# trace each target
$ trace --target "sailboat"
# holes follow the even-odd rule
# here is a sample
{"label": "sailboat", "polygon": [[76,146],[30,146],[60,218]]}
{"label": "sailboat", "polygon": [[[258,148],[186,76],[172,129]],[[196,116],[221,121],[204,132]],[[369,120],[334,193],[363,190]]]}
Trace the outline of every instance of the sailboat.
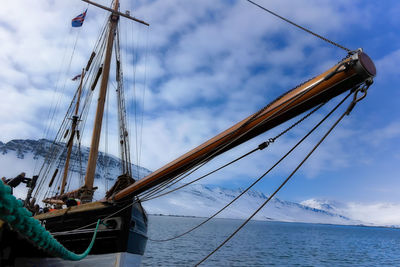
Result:
{"label": "sailboat", "polygon": [[[34,219],[65,249],[76,254],[81,253],[90,247],[90,256],[79,261],[80,266],[92,266],[96,264],[110,266],[117,262],[117,266],[139,266],[146,247],[148,219],[140,198],[144,193],[153,193],[175,179],[192,171],[216,157],[289,120],[332,99],[346,91],[357,92],[358,88],[371,84],[376,71],[373,61],[360,49],[352,52],[345,58],[321,74],[285,93],[258,111],[188,152],[141,179],[134,179],[130,157],[129,135],[126,118],[122,66],[120,56],[118,25],[121,19],[128,19],[149,26],[146,22],[119,11],[119,0],[114,0],[111,9],[88,0],[83,1],[110,12],[109,18],[100,38],[80,75],[80,82],[59,130],[52,144],[47,148],[49,152],[39,173],[32,177],[28,194],[24,202],[27,208],[34,206],[32,194],[45,186],[55,189],[56,195],[46,195],[42,201],[52,209],[41,213],[34,214]],[[99,146],[107,92],[110,80],[110,72],[112,59],[115,58],[117,103],[121,168],[121,172],[112,188],[100,200],[94,201],[96,166],[99,159]],[[32,236],[26,236],[17,226],[3,217],[0,225],[1,251],[1,265],[38,266],[68,264],[44,242],[36,242]],[[69,191],[68,187],[72,155],[77,151],[76,142],[81,140],[82,122],[86,121],[88,112],[88,100],[98,91],[97,106],[93,127],[90,150],[83,183],[79,188]],[[68,200],[77,202],[65,208]]]}

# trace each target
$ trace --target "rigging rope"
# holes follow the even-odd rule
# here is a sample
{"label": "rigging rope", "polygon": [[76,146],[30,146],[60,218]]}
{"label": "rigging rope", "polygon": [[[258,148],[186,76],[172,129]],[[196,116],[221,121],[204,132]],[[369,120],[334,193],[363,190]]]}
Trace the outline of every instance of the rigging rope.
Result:
{"label": "rigging rope", "polygon": [[135,143],[135,147],[136,165],[138,166],[139,147],[138,140],[138,111],[137,94],[136,89],[137,79],[136,75],[139,55],[138,56],[139,38],[139,31],[136,32],[136,42],[133,42],[133,23],[131,28],[132,34],[131,36],[132,40],[133,45],[134,43],[132,62],[133,86],[133,94],[132,98],[133,98],[134,117],[134,121]]}
{"label": "rigging rope", "polygon": [[152,189],[147,191],[143,194],[139,196],[141,200],[142,201],[146,201],[154,198],[153,197],[153,196],[169,188],[183,179],[187,177],[195,172],[202,167],[207,164],[210,160],[206,160],[188,172],[187,173],[183,173],[174,178],[170,180],[166,180],[166,181],[153,188]]}
{"label": "rigging rope", "polygon": [[[298,170],[307,160],[320,145],[338,124],[344,117],[344,116],[349,115],[351,111],[356,104],[358,102],[364,98],[366,94],[368,88],[370,84],[365,85],[367,86],[360,87],[353,92],[352,91],[346,96],[344,100],[348,98],[354,92],[354,97],[348,108],[346,110],[335,122],[324,135],[310,151],[305,157],[290,174],[280,185],[250,216],[227,238],[216,248],[205,257],[197,263],[196,263],[195,267],[199,265],[205,261],[223,246],[244,227],[263,207],[274,197],[293,176]],[[357,96],[358,92],[362,92],[364,95],[358,99]]]}
{"label": "rigging rope", "polygon": [[[44,148],[49,151],[46,156],[45,161],[39,172],[39,176],[42,177],[35,190],[34,196],[37,200],[39,194],[43,196],[42,188],[49,177],[50,171],[54,173],[54,164],[56,163],[56,159],[60,159],[63,147],[62,142],[65,130],[69,127],[69,122],[68,118],[72,116],[75,101],[77,97],[77,89],[70,104],[63,120],[60,128],[50,146]],[[82,98],[85,98],[79,118],[81,122],[79,128],[76,129],[79,130],[82,136],[85,126],[93,92],[86,86],[89,82],[93,83],[93,72],[98,69],[99,66],[104,55],[105,39],[107,27],[107,21],[106,19],[101,30],[101,33],[96,43],[93,51],[96,51],[96,56],[88,71],[84,77],[84,81],[82,85]],[[50,187],[44,195],[44,198],[51,192],[55,190]],[[90,81],[91,76],[92,80]]]}
{"label": "rigging rope", "polygon": [[[160,239],[158,240],[149,238],[150,241],[157,242],[163,242],[173,240],[183,236],[191,232],[200,227],[215,217],[232,204],[237,200],[255,185],[260,181],[282,161],[309,136],[312,132],[322,124],[332,113],[337,107],[342,104],[344,100],[336,106],[333,111],[332,111],[327,115],[310,131],[294,146],[266,172],[262,175],[243,191],[237,196],[222,208],[211,216],[199,224],[183,233],[178,235],[177,236],[166,239]],[[314,110],[313,109],[312,113],[323,106],[326,103],[323,103]],[[257,148],[253,150],[248,153],[253,152],[258,150],[260,148]],[[265,146],[265,142],[259,145],[261,146],[261,145]],[[311,115],[311,112],[310,114],[307,115]]]}
{"label": "rigging rope", "polygon": [[[187,231],[177,236],[171,238],[160,240],[149,239],[149,240],[157,242],[161,242],[173,240],[177,238],[181,237],[189,233],[203,225],[210,220],[216,216],[232,204],[249,190],[260,181],[271,171],[278,165],[289,155],[313,132],[328,118],[329,118],[332,113],[346,100],[351,93],[349,95],[345,97],[342,101],[338,103],[336,107],[335,107],[317,124],[300,140],[281,158],[267,171],[261,176],[256,180],[248,187],[221,209],[201,223]],[[320,108],[324,103],[317,107]]]}
{"label": "rigging rope", "polygon": [[343,46],[324,37],[304,27],[299,25],[288,19],[283,17],[272,11],[250,0],[246,0],[250,3],[256,6],[273,15],[281,19],[298,28],[318,38],[335,46],[348,52],[351,52],[351,50]]}
{"label": "rigging rope", "polygon": [[[341,62],[343,63],[338,64],[336,68],[331,72],[314,84],[299,94],[288,99],[276,106],[271,109],[270,112],[280,108],[281,110],[287,107],[306,94],[314,88],[323,82],[330,79],[336,74],[341,72],[345,70],[346,68],[339,70],[342,66],[345,66],[346,62]],[[181,180],[186,177],[201,167],[202,166],[195,168],[200,164],[204,165],[205,164],[220,153],[224,149],[237,140],[246,133],[246,131],[221,147],[216,147],[214,151],[205,158],[195,164],[191,169],[196,168],[193,172],[193,170],[188,174],[184,175],[184,177],[179,179]],[[264,111],[270,107],[273,103],[287,95],[295,89],[313,79],[312,77],[311,79],[302,83],[298,85],[292,89],[286,92],[264,107],[254,114],[245,122],[237,129],[230,134],[231,136],[253,121]],[[170,187],[169,182],[173,182],[184,174],[181,174],[174,178],[168,179],[166,183],[157,187],[157,189],[152,188],[153,193],[149,193],[152,195],[163,191]],[[213,144],[213,143],[201,148],[204,149]],[[214,143],[219,141],[219,139],[214,141]],[[149,197],[148,193],[145,197]],[[272,119],[271,117],[267,122]],[[143,193],[146,194],[146,192]]]}
{"label": "rigging rope", "polygon": [[[105,142],[105,151],[103,155],[103,161],[105,165],[103,177],[104,178],[104,182],[105,192],[107,192],[109,188],[108,187],[109,167],[110,158],[106,155],[108,155],[108,146],[109,126],[109,101],[110,97],[109,95],[110,90],[107,90],[106,101],[106,106],[105,125],[105,138],[104,136]],[[107,157],[107,162],[106,160]]]}
{"label": "rigging rope", "polygon": [[[58,72],[57,73],[57,78],[55,84],[55,89],[53,93],[51,102],[48,112],[47,116],[46,121],[48,121],[47,125],[44,129],[42,134],[43,138],[46,138],[50,129],[50,125],[51,125],[53,120],[54,114],[53,115],[51,119],[50,119],[52,112],[53,108],[56,109],[56,106],[52,107],[56,101],[56,96],[57,92],[58,92],[60,79],[62,75],[62,67],[67,54],[67,50],[68,46],[64,46],[64,51],[62,54],[61,60]],[[68,24],[69,31],[62,43],[69,43],[69,39],[67,39],[72,31],[72,29]],[[37,169],[39,166],[39,161],[37,157],[34,168],[33,173],[37,173]],[[36,155],[34,156],[38,156],[38,151]]]}
{"label": "rigging rope", "polygon": [[[112,217],[122,211],[130,207],[136,203],[138,203],[141,201],[137,199],[135,199],[125,206],[113,213],[101,219],[103,220],[103,221],[111,217]],[[94,223],[90,223],[84,226],[79,227],[72,230],[70,231],[75,231],[79,230],[84,229],[91,226],[96,224],[96,222],[92,222]]]}
{"label": "rigging rope", "polygon": [[[249,186],[237,196],[222,208],[204,221],[196,226],[177,236],[170,238],[161,240],[149,239],[149,240],[157,242],[162,242],[176,239],[185,235],[200,227],[223,211],[237,200],[249,190],[266,176],[270,172],[278,165],[288,156],[312,133],[328,118],[329,118],[334,111],[346,100],[351,93],[340,102],[317,124],[302,138],[298,142],[282,157],[269,169]],[[326,103],[324,103],[317,107],[318,109]]]}
{"label": "rigging rope", "polygon": [[[78,42],[81,31],[79,29],[76,34],[76,36],[72,51],[67,67],[65,74],[68,75],[70,71],[75,52]],[[56,124],[55,115],[57,110],[59,105],[60,105],[62,97],[63,94],[62,94],[61,94],[56,103],[54,107],[53,112],[47,131],[48,131],[49,133],[50,129],[54,128],[55,122]],[[66,79],[65,78],[64,83],[62,86],[61,93],[63,93],[65,90],[67,82],[70,79]]]}
{"label": "rigging rope", "polygon": [[137,167],[138,179],[143,178],[141,177],[140,176],[139,167],[141,163],[142,146],[143,140],[143,123],[144,119],[145,99],[147,83],[147,67],[148,53],[149,33],[149,27],[146,27],[146,36],[145,57],[144,78],[143,92],[142,99],[142,107],[141,114],[139,142],[139,146],[138,151],[139,149],[139,154],[137,157]]}
{"label": "rigging rope", "polygon": [[84,178],[83,171],[82,156],[81,145],[81,141],[80,139],[78,144],[79,158],[79,168],[80,166],[79,173],[79,183],[82,184],[83,184]]}
{"label": "rigging rope", "polygon": [[[257,147],[250,151],[244,154],[229,162],[218,168],[213,170],[202,176],[188,183],[182,185],[174,189],[156,196],[151,197],[149,198],[141,199],[141,201],[148,201],[168,194],[178,190],[189,185],[202,179],[228,166],[242,159],[259,150],[263,150],[264,149],[274,142],[283,135],[285,134],[299,124],[318,110],[323,106],[323,103],[312,110],[287,128],[279,133],[279,134],[272,138],[270,138],[266,141],[258,145]],[[178,182],[177,180],[175,183]]]}

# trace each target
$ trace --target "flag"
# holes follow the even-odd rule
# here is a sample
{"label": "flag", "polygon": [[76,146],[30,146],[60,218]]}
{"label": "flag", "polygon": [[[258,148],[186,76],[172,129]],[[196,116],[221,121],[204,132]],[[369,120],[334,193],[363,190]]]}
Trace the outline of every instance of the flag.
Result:
{"label": "flag", "polygon": [[75,81],[81,78],[81,74],[80,74],[76,75],[76,76],[72,78],[72,81]]}
{"label": "flag", "polygon": [[87,9],[83,12],[83,13],[72,19],[72,27],[80,27],[82,26],[86,15]]}

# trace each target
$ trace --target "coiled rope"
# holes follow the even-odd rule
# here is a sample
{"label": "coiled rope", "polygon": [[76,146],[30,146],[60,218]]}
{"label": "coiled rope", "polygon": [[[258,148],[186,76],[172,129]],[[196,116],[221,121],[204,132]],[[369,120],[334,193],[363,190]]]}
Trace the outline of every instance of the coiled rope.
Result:
{"label": "coiled rope", "polygon": [[8,223],[12,229],[18,232],[23,236],[34,243],[37,247],[46,251],[49,255],[67,260],[77,261],[86,257],[90,252],[94,244],[96,237],[100,220],[98,220],[91,242],[87,249],[81,254],[76,254],[67,249],[50,234],[41,224],[39,220],[33,218],[31,212],[24,208],[22,202],[16,199],[11,193],[11,188],[0,181],[0,219]]}

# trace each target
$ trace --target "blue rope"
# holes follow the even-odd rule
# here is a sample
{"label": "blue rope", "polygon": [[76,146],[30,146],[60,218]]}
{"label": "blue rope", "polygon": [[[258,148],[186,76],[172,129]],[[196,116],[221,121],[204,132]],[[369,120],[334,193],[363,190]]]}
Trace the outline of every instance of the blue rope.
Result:
{"label": "blue rope", "polygon": [[33,218],[31,213],[27,209],[23,207],[22,201],[16,199],[11,193],[11,188],[0,182],[0,219],[8,223],[15,230],[52,256],[61,258],[67,260],[77,261],[86,257],[90,252],[94,244],[96,237],[100,220],[98,220],[90,245],[82,254],[75,254],[67,249],[59,242],[41,225],[39,220]]}

